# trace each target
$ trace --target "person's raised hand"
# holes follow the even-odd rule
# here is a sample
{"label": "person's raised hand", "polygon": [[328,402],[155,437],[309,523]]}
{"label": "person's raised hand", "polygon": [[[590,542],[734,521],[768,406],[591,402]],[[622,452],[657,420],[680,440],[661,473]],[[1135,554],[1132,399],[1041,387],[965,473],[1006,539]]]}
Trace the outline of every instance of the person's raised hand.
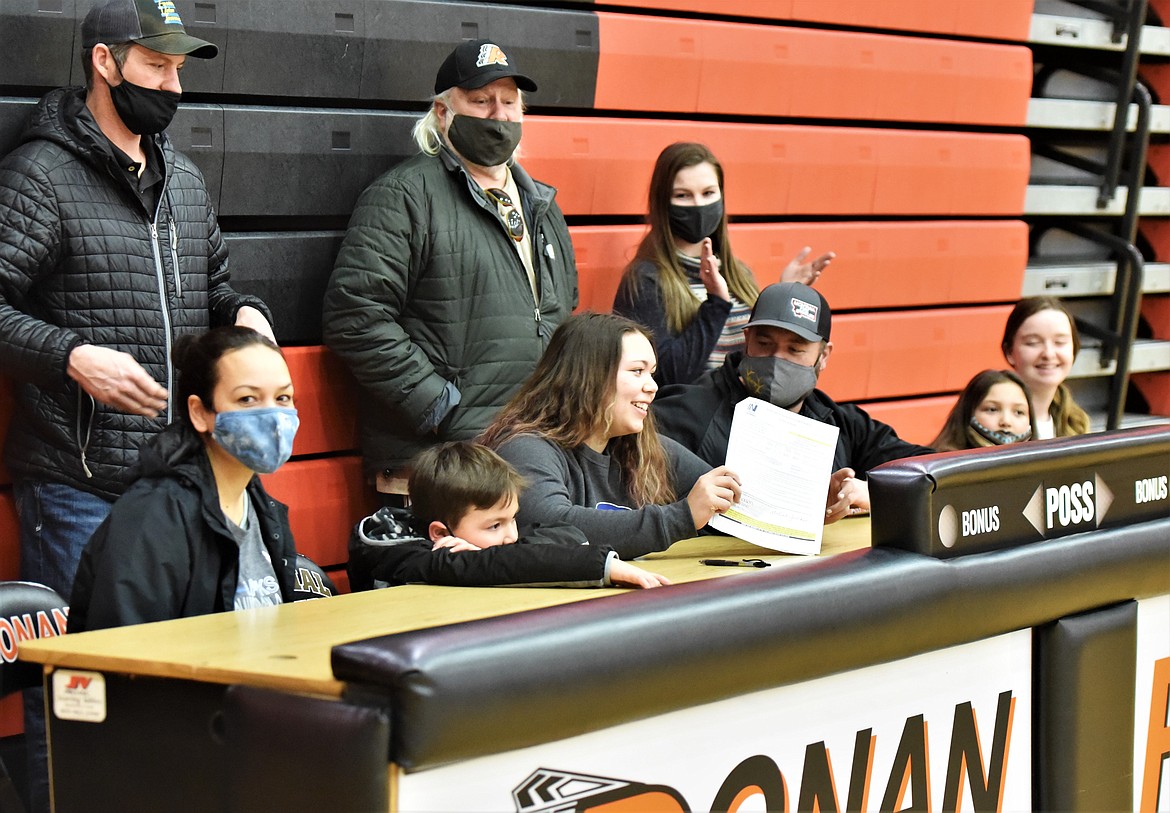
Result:
{"label": "person's raised hand", "polygon": [[825,269],[836,256],[835,252],[830,251],[812,260],[807,259],[813,249],[805,245],[789,263],[782,272],[780,282],[798,282],[809,286],[813,286]]}
{"label": "person's raised hand", "polygon": [[688,495],[687,499],[696,530],[703,528],[715,514],[722,513],[738,502],[741,494],[741,485],[738,475],[724,465],[709,471],[697,480]]}
{"label": "person's raised hand", "polygon": [[69,355],[67,373],[87,393],[97,401],[126,413],[155,418],[167,407],[168,391],[152,378],[133,356],[127,353],[98,345],[84,344],[74,348]]}
{"label": "person's raised hand", "polygon": [[706,289],[708,296],[730,302],[730,294],[726,280],[721,273],[721,261],[713,252],[712,240],[709,236],[702,241],[700,251],[700,279]]}
{"label": "person's raised hand", "polygon": [[652,573],[630,563],[615,558],[610,564],[609,573],[609,578],[612,584],[625,587],[650,588],[670,585],[671,581],[660,575]]}

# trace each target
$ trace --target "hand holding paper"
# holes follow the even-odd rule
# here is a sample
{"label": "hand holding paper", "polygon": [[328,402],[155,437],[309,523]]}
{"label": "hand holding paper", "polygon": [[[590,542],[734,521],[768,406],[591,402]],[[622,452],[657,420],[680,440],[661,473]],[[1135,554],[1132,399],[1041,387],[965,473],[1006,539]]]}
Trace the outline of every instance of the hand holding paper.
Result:
{"label": "hand holding paper", "polygon": [[739,501],[741,493],[740,479],[728,466],[719,466],[698,479],[688,495],[688,503],[697,531],[709,523],[713,516],[728,510]]}
{"label": "hand holding paper", "polygon": [[736,406],[728,445],[727,466],[740,474],[741,492],[738,504],[710,520],[712,527],[766,548],[790,553],[815,554],[819,552],[826,516],[826,496],[829,492],[833,457],[839,431],[837,427],[807,418],[755,398],[747,398]]}

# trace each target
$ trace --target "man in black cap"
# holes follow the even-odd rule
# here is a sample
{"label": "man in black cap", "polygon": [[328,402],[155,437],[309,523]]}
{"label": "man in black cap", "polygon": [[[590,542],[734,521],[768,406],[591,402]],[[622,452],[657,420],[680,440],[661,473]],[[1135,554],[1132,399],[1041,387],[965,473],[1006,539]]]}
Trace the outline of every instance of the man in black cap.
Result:
{"label": "man in black cap", "polygon": [[572,243],[553,188],[531,178],[515,159],[522,132],[525,91],[536,91],[536,83],[518,69],[514,54],[490,39],[462,42],[446,58],[438,70],[431,107],[413,130],[420,154],[391,169],[365,189],[353,212],[324,301],[325,342],[346,361],[364,392],[359,405],[362,449],[368,475],[382,493],[400,491],[399,471],[418,451],[441,441],[475,438],[534,368],[554,329],[570,314],[577,301],[577,278]]}
{"label": "man in black cap", "polygon": [[869,508],[868,485],[864,478],[869,469],[894,459],[929,453],[934,450],[901,440],[890,426],[873,419],[857,405],[838,404],[815,386],[832,353],[830,307],[820,292],[803,284],[790,282],[770,285],[762,290],[745,329],[745,351],[728,355],[723,366],[706,374],[693,384],[663,387],[651,408],[659,431],[684,445],[712,466],[724,465],[735,405],[749,395],[839,428],[826,511],[826,522],[833,522],[847,515],[865,513]]}
{"label": "man in black cap", "polygon": [[[170,0],[112,0],[95,5],[84,19],[80,35],[87,87],[58,89],[42,98],[18,147],[0,162],[0,369],[14,380],[15,412],[5,445],[5,460],[13,475],[21,538],[21,578],[46,584],[68,597],[81,550],[126,485],[140,445],[187,407],[169,401],[174,384],[169,350],[176,335],[204,330],[214,324],[242,324],[272,335],[266,308],[259,299],[240,295],[230,288],[226,249],[201,175],[191,161],[175,151],[163,133],[175,112],[182,92],[178,72],[188,56],[212,58],[218,47],[188,34]],[[33,769],[34,809],[45,808],[43,765]]]}

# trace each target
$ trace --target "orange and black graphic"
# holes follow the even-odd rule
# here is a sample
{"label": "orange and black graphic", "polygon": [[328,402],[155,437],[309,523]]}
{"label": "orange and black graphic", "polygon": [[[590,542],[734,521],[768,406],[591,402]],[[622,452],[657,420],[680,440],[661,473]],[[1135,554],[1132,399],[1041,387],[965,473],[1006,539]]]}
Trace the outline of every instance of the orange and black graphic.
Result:
{"label": "orange and black graphic", "polygon": [[517,813],[566,813],[582,811],[597,813],[689,813],[690,809],[681,795],[674,788],[544,768],[535,771],[512,791]]}
{"label": "orange and black graphic", "polygon": [[[734,813],[750,801],[754,810],[762,800],[766,810],[778,813],[838,813],[861,813],[868,810],[882,788],[879,810],[930,811],[932,778],[928,750],[928,724],[923,714],[906,718],[888,774],[875,775],[874,756],[879,736],[870,727],[857,731],[847,777],[835,775],[826,741],[806,744],[803,764],[791,766],[790,776],[799,777],[799,794],[790,798],[787,776],[770,756],[759,754],[744,758],[727,774],[710,803],[696,809]],[[968,796],[975,812],[1002,813],[1016,698],[1006,690],[998,698],[990,748],[981,742],[973,703],[964,701],[955,706],[942,790],[941,810],[959,810]],[[692,809],[680,792],[669,787],[541,767],[513,790],[516,813],[686,813]]]}

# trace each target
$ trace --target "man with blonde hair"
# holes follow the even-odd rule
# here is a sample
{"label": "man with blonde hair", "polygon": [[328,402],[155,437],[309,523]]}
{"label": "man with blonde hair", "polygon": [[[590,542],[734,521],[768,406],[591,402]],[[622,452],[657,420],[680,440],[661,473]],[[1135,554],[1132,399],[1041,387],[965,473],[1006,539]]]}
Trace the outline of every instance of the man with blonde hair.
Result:
{"label": "man with blonde hair", "polygon": [[524,119],[523,91],[536,91],[536,83],[518,70],[514,55],[488,39],[460,43],[439,66],[431,107],[414,129],[421,153],[391,169],[363,191],[352,216],[324,300],[325,342],[347,363],[365,395],[359,403],[362,449],[367,473],[382,493],[401,489],[397,472],[422,449],[441,441],[473,438],[482,431],[533,369],[553,331],[578,303],[575,260],[565,220],[555,201],[555,189],[531,178],[515,159]]}

